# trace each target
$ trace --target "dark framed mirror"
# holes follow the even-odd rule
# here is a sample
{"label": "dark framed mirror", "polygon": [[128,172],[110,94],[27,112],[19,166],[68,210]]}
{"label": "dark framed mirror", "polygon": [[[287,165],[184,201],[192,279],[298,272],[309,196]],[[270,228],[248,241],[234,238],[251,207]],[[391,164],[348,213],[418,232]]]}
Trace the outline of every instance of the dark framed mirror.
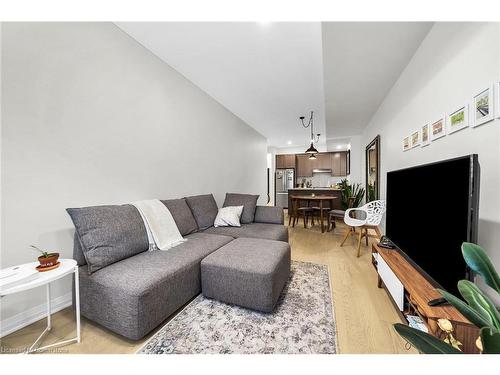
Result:
{"label": "dark framed mirror", "polygon": [[365,157],[366,183],[366,201],[368,202],[379,199],[380,171],[380,136],[378,135],[366,146]]}
{"label": "dark framed mirror", "polygon": [[350,148],[347,152],[346,157],[346,175],[350,175]]}

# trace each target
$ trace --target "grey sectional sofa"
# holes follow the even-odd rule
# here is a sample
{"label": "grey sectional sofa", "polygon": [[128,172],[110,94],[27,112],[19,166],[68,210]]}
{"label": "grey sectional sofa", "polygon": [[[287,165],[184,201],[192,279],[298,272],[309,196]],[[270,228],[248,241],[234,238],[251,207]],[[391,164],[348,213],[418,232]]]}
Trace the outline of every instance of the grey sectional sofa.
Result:
{"label": "grey sectional sofa", "polygon": [[290,246],[282,242],[262,239],[241,237],[232,241],[203,259],[201,265],[202,292],[204,296],[225,302],[264,312],[272,312],[279,298],[290,272]]}
{"label": "grey sectional sofa", "polygon": [[[148,244],[145,228],[141,226],[140,214],[134,212],[135,207],[130,205],[116,206],[101,206],[71,209],[67,209],[75,225],[74,257],[82,269],[80,273],[80,301],[82,315],[95,322],[121,335],[134,340],[142,338],[201,291],[201,263],[204,258],[238,238],[264,239],[261,251],[269,248],[270,253],[277,247],[269,245],[276,241],[286,244],[289,271],[288,229],[284,226],[283,209],[276,207],[256,206],[257,196],[227,194],[224,206],[233,205],[243,200],[245,204],[240,227],[212,227],[218,209],[212,194],[162,201],[169,209],[181,233],[187,241],[167,251],[148,251]],[[277,287],[273,285],[273,299]],[[283,264],[279,280],[283,277]]]}

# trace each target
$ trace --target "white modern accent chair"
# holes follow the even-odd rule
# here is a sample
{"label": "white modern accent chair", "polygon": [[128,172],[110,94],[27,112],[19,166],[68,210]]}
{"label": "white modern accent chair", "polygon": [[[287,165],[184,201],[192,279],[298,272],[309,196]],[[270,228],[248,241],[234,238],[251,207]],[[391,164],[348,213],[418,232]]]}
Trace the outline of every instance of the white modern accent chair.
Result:
{"label": "white modern accent chair", "polygon": [[[381,234],[378,227],[386,210],[386,205],[384,200],[376,200],[374,201],[370,202],[361,207],[348,209],[345,213],[344,218],[345,224],[349,227],[340,246],[342,246],[351,234],[356,234],[355,228],[359,226],[360,230],[358,236],[358,250],[357,257],[361,256],[360,255],[361,238],[365,237],[367,247],[368,245],[368,229],[374,229],[376,236],[380,240]],[[354,211],[364,212],[365,219],[359,219],[357,218]],[[351,212],[353,213],[355,217],[351,217]]]}

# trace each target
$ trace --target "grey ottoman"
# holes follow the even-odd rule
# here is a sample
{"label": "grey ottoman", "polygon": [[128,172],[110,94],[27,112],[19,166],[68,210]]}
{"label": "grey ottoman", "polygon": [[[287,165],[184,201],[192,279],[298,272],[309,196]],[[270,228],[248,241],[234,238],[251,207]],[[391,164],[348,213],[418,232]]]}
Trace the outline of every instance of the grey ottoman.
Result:
{"label": "grey ottoman", "polygon": [[288,243],[279,241],[249,238],[237,238],[204,258],[201,263],[201,274],[202,292],[204,296],[248,308],[265,312],[271,312],[276,304],[290,273],[290,247]]}

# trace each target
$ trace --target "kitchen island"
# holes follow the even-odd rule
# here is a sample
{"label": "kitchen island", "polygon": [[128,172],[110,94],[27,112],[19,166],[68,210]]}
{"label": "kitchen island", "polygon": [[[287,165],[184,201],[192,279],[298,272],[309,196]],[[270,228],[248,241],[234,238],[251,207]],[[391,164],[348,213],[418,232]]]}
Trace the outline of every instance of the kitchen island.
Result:
{"label": "kitchen island", "polygon": [[[337,188],[296,188],[288,190],[288,207],[290,208],[292,207],[291,202],[291,196],[296,195],[330,195],[336,197],[333,201],[333,207],[330,209],[341,209],[341,196],[342,190]],[[307,204],[305,201],[304,203],[300,203],[300,206],[303,206]]]}

